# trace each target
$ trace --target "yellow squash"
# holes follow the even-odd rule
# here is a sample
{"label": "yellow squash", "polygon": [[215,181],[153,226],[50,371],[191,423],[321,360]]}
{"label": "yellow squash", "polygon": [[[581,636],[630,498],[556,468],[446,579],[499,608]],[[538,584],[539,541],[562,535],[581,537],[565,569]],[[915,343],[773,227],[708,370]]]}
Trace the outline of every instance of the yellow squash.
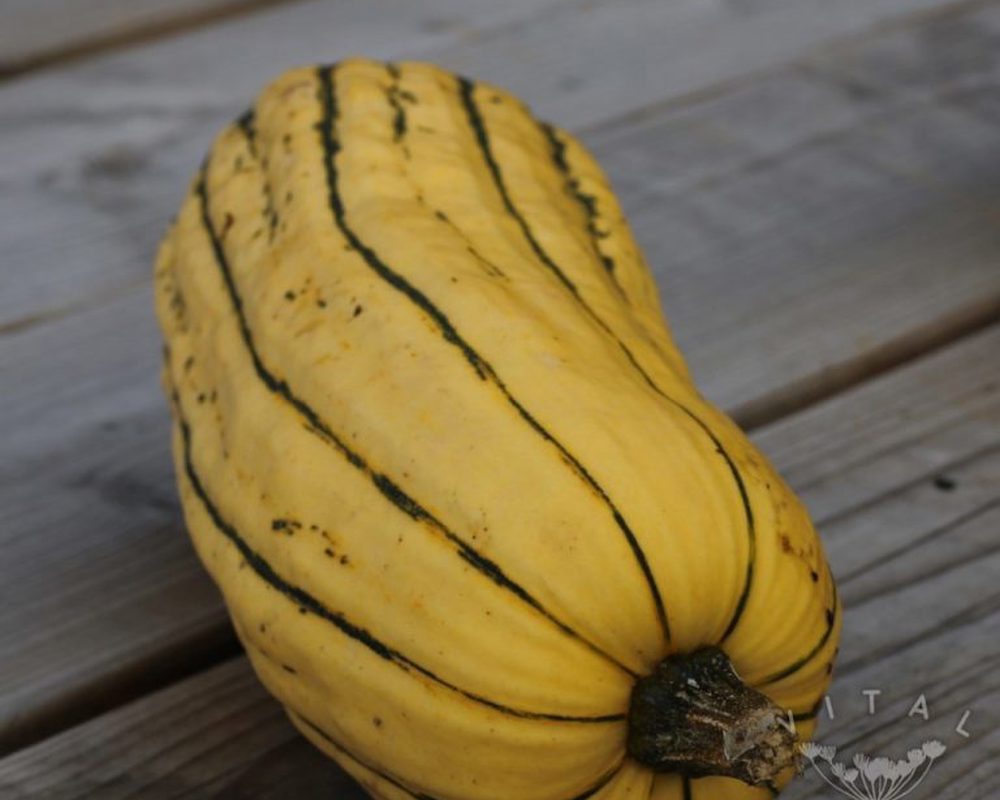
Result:
{"label": "yellow squash", "polygon": [[219,586],[255,670],[301,731],[380,799],[547,800],[634,798],[717,800],[770,797],[790,776],[794,738],[777,723],[783,708],[797,716],[799,737],[808,737],[829,677],[841,623],[835,587],[807,512],[735,424],[699,396],[661,316],[656,287],[603,174],[574,137],[539,122],[511,95],[424,64],[357,61],[287,72],[265,89],[253,109],[219,135],[157,257],[157,309],[167,343],[163,378],[173,409],[176,470],[187,523],[200,557]]}

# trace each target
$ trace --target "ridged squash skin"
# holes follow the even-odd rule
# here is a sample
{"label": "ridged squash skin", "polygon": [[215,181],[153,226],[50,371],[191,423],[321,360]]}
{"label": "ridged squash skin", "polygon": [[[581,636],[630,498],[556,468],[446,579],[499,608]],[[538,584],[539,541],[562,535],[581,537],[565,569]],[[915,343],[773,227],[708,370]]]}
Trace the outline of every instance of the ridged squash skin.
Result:
{"label": "ridged squash skin", "polygon": [[539,122],[511,95],[419,62],[391,65],[355,60],[285,73],[264,90],[252,111],[220,133],[158,255],[156,303],[166,343],[163,379],[173,413],[176,472],[187,523],[198,554],[220,588],[254,669],[300,730],[378,797],[464,800],[683,799],[765,798],[773,792],[727,779],[656,775],[625,755],[626,716],[633,682],[667,655],[718,643],[746,681],[795,713],[806,739],[828,682],[841,619],[835,587],[807,512],[772,467],[731,421],[700,396],[662,318],[656,287],[602,172],[573,136]]}

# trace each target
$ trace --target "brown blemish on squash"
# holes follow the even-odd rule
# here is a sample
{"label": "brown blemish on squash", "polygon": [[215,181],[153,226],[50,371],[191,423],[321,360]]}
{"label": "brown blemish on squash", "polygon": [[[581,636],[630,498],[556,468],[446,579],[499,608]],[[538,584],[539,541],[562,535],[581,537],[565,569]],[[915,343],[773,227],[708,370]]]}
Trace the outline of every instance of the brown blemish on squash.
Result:
{"label": "brown blemish on squash", "polygon": [[301,523],[295,520],[279,518],[272,519],[271,527],[272,531],[279,532],[283,532],[290,536],[294,535],[294,533],[302,527]]}
{"label": "brown blemish on squash", "polygon": [[323,324],[322,319],[313,319],[294,333],[294,338],[298,338],[307,335]]}
{"label": "brown blemish on squash", "polygon": [[174,288],[170,293],[169,307],[173,312],[175,317],[175,321],[179,323],[183,322],[186,316],[187,308],[185,298],[179,289]]}
{"label": "brown blemish on squash", "polygon": [[282,100],[286,100],[294,93],[303,89],[307,89],[312,90],[312,82],[305,80],[301,80],[293,83],[281,91],[280,96]]}
{"label": "brown blemish on squash", "polygon": [[816,559],[815,547],[810,544],[803,548],[798,548],[794,545],[790,536],[786,533],[778,534],[781,550],[784,554],[789,555],[799,560],[804,566],[807,571],[810,578],[813,583],[819,583],[819,575],[815,567]]}

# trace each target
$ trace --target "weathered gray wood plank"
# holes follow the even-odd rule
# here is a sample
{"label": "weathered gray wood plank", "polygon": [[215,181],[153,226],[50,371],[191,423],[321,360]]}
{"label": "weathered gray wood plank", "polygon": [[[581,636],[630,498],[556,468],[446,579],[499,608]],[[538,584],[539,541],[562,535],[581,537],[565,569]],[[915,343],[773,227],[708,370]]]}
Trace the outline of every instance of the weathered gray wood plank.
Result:
{"label": "weathered gray wood plank", "polygon": [[[987,800],[998,783],[995,753],[1000,711],[996,670],[1000,659],[1000,595],[995,582],[1000,566],[996,529],[1000,521],[1000,360],[1000,330],[997,326],[759,431],[755,437],[806,500],[819,523],[846,604],[842,657],[832,695],[837,718],[823,727],[821,742],[896,757],[936,735],[951,748],[928,778],[926,796]],[[10,797],[73,798],[95,793],[105,798],[203,796],[258,798],[282,796],[315,797],[362,798],[333,765],[314,755],[252,679],[245,662],[239,658],[0,761],[0,789]],[[932,724],[918,725],[904,716],[921,691],[927,694]],[[808,772],[788,794],[789,798],[814,797],[823,784]],[[882,689],[879,716],[867,717],[862,689]],[[966,741],[952,731],[966,707],[975,710],[967,726],[974,736]],[[870,465],[879,463],[877,486],[870,485]]]}
{"label": "weathered gray wood plank", "polygon": [[[676,334],[708,396],[747,419],[762,418],[787,399],[828,394],[887,355],[895,358],[943,333],[951,335],[969,319],[978,324],[995,312],[1000,285],[1000,241],[990,204],[978,192],[1000,191],[977,177],[996,170],[994,123],[977,114],[955,117],[952,107],[887,89],[866,91],[818,68],[793,67],[707,100],[603,129],[591,142],[621,183],[622,195],[663,283],[665,304]],[[144,284],[59,320],[8,334],[0,351],[0,368],[9,387],[3,409],[6,435],[0,443],[0,502],[7,512],[0,569],[0,681],[5,686],[0,721],[7,742],[22,741],[106,704],[111,685],[122,699],[147,687],[149,665],[159,665],[161,677],[202,664],[230,642],[222,609],[190,552],[174,501],[165,410],[157,384],[158,345],[147,288]],[[937,122],[933,153],[916,148],[902,168],[868,151],[882,125],[918,131]],[[987,50],[965,70],[969,74],[988,73],[997,55]],[[927,35],[923,25],[907,35],[916,40]],[[799,462],[817,463],[805,448]],[[998,17],[991,5],[985,25]]]}
{"label": "weathered gray wood plank", "polygon": [[0,76],[51,62],[67,56],[95,51],[105,46],[186,26],[191,26],[226,15],[243,12],[284,0],[144,0],[140,3],[118,0],[5,0],[3,11],[3,24],[0,28]]}
{"label": "weathered gray wood plank", "polygon": [[361,53],[378,57],[416,56],[507,85],[560,124],[579,128],[723,81],[743,80],[747,74],[804,54],[817,45],[911,15],[964,4],[939,0],[801,0],[793,4],[751,0],[736,4],[698,0],[510,0],[500,3],[429,0],[418,4],[387,0],[343,0],[292,5],[15,82],[0,89],[0,234],[10,287],[0,296],[0,328],[29,324],[145,279],[155,243],[216,128],[243,109],[262,84],[285,67]]}

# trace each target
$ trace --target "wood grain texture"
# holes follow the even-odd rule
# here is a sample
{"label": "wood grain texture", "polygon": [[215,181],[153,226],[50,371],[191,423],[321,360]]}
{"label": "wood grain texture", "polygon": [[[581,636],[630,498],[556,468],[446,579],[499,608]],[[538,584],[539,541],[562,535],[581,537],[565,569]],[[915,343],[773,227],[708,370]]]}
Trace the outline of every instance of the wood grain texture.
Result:
{"label": "wood grain texture", "polygon": [[[988,798],[998,784],[994,753],[1000,713],[996,668],[1000,661],[1000,595],[994,582],[1000,566],[996,529],[1000,519],[1000,361],[990,357],[1000,350],[1000,327],[994,327],[758,432],[755,437],[806,500],[818,522],[845,599],[845,625],[840,664],[831,696],[838,717],[824,724],[820,740],[853,751],[898,756],[934,735],[946,741],[950,750],[928,777],[928,797]],[[363,798],[335,766],[312,753],[253,679],[244,659],[236,659],[0,761],[0,790],[5,796],[65,799],[98,795],[103,798],[230,797]],[[933,716],[930,724],[919,725],[905,715],[920,692],[926,693]],[[808,771],[786,797],[814,797],[823,785]],[[882,688],[879,714],[869,718],[861,689]],[[952,730],[966,708],[973,709],[967,741]],[[878,481],[873,485],[870,465],[877,464]]]}
{"label": "wood grain texture", "polygon": [[0,76],[10,75],[109,47],[205,23],[222,17],[249,11],[285,0],[144,0],[140,3],[116,0],[5,0],[3,8],[3,24],[0,28]]}
{"label": "wood grain texture", "polygon": [[[961,114],[915,78],[896,90],[878,85],[887,72],[886,55],[867,73],[870,52],[886,50],[881,38],[842,51],[841,60],[856,72],[849,79],[818,62],[784,69],[700,102],[669,108],[595,132],[590,141],[614,176],[663,287],[663,300],[681,345],[708,397],[748,419],[792,398],[823,396],[895,357],[995,315],[1000,287],[1000,239],[993,218],[996,122],[985,107]],[[159,347],[146,283],[135,286],[71,314],[6,334],[0,348],[0,367],[7,386],[3,414],[6,435],[0,443],[0,499],[7,513],[0,573],[0,682],[6,687],[0,707],[0,731],[7,746],[34,738],[209,661],[233,646],[222,607],[189,548],[176,505],[168,453],[167,416],[157,383]],[[998,50],[983,43],[954,79],[981,86],[985,105]],[[934,21],[905,33],[891,33],[896,60],[920,61],[921,41],[933,39]],[[872,145],[885,129],[909,135],[909,154]],[[968,30],[988,30],[1000,17],[994,5],[968,14]],[[137,196],[119,207],[144,207]],[[931,128],[936,138],[926,143],[920,133]]]}
{"label": "wood grain texture", "polygon": [[32,324],[146,279],[155,244],[215,130],[245,108],[256,91],[283,68],[359,54],[381,57],[417,57],[508,86],[562,126],[581,128],[722,82],[745,80],[747,74],[808,53],[819,44],[858,34],[875,25],[964,4],[939,0],[817,0],[745,0],[738,4],[710,0],[506,0],[502,3],[450,0],[339,0],[335,3],[297,3],[0,86],[0,232],[11,289],[0,295],[0,329]]}

